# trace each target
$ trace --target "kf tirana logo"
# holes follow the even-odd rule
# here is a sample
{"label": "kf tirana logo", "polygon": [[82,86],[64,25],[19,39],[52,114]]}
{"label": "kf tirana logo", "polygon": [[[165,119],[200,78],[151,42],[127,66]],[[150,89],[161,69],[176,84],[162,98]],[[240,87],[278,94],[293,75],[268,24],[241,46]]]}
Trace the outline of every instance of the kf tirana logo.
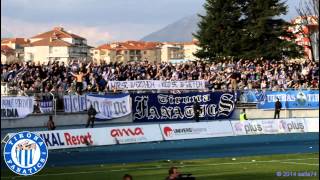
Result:
{"label": "kf tirana logo", "polygon": [[5,145],[4,150],[4,159],[6,164],[14,173],[25,176],[32,175],[38,172],[45,166],[48,156],[48,150],[46,145],[44,141],[37,135],[33,133],[25,131],[27,132],[22,132],[18,133],[11,137],[9,139]]}

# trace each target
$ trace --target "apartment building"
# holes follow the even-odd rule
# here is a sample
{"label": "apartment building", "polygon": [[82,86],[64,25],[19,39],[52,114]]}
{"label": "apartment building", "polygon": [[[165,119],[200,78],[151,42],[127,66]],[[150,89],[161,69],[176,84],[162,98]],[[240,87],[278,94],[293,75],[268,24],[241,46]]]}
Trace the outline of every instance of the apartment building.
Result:
{"label": "apartment building", "polygon": [[56,61],[68,63],[70,61],[75,60],[79,60],[83,61],[90,60],[90,49],[91,47],[87,45],[87,40],[84,38],[75,34],[66,31],[61,27],[54,27],[53,30],[39,34],[30,38],[30,42],[24,49],[25,60],[30,61],[44,63],[51,61],[51,62]]}
{"label": "apartment building", "polygon": [[117,42],[108,44],[104,44],[100,46],[99,46],[93,50],[93,60],[94,62],[99,64],[103,62],[107,63],[114,62],[123,62],[140,61],[144,61],[146,60],[150,62],[160,62],[161,60],[161,43],[152,42],[134,41],[127,41],[125,42]]}
{"label": "apartment building", "polygon": [[[5,38],[1,40],[1,46],[6,46],[12,49],[13,49],[14,56],[14,60],[17,61],[23,61],[24,59],[24,47],[30,42],[29,39],[23,38]],[[12,55],[10,52],[10,56]]]}
{"label": "apartment building", "polygon": [[193,42],[187,42],[183,43],[183,47],[184,59],[194,61],[199,59],[195,56],[194,57],[194,53],[195,53],[201,48],[198,45],[198,41],[196,40],[191,41]]}
{"label": "apartment building", "polygon": [[6,45],[1,45],[1,64],[9,64],[17,61],[18,60],[15,55],[15,50],[12,48]]}

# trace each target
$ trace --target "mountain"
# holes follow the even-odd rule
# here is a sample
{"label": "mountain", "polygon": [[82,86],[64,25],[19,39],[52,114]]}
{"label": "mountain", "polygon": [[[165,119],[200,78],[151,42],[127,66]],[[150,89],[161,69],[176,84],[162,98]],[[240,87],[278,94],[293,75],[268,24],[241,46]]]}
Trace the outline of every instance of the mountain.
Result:
{"label": "mountain", "polygon": [[198,28],[197,24],[199,20],[199,19],[198,15],[193,15],[181,19],[171,24],[170,24],[163,28],[146,36],[141,39],[143,41],[149,41],[170,42],[183,42],[192,41],[193,38],[192,33],[196,32]]}

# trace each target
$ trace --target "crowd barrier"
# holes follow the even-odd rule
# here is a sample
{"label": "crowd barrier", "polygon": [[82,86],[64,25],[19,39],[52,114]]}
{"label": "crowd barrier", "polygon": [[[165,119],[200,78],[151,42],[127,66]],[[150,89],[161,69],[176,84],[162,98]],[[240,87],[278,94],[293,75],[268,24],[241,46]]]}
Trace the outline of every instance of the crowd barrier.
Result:
{"label": "crowd barrier", "polygon": [[[193,123],[171,123],[163,124],[141,125],[119,126],[98,128],[86,129],[73,129],[65,130],[43,131],[38,131],[34,132],[43,138],[49,149],[56,149],[75,148],[93,146],[98,146],[122,144],[135,143],[164,141],[169,140],[177,140],[190,139],[235,136],[250,135],[270,134],[293,133],[319,132],[319,118],[297,118],[295,119],[276,119],[254,120],[250,120],[242,122],[236,121],[217,121]],[[13,136],[12,132],[9,136],[9,138]]]}
{"label": "crowd barrier", "polygon": [[[257,105],[257,109],[274,109],[275,103],[278,97],[282,104],[282,109],[319,109],[319,90],[298,90],[276,91],[263,91],[253,90],[232,92],[224,91],[193,91],[189,92],[187,90],[175,93],[169,92],[137,92],[106,94],[101,95],[93,94],[76,95],[50,94],[45,93],[32,96],[3,96],[1,99],[1,119],[20,119],[24,118],[30,114],[35,113],[51,114],[57,111],[62,111],[70,113],[86,112],[89,107],[92,103],[98,112],[97,118],[101,120],[109,120],[115,118],[122,117],[132,113],[134,122],[166,121],[166,119],[185,120],[189,120],[194,119],[192,111],[193,103],[197,100],[200,104],[201,111],[200,116],[200,120],[217,119],[225,119],[231,116],[237,103],[253,103]],[[181,82],[180,83],[181,86],[188,86]],[[136,83],[131,82],[133,87]],[[162,82],[163,87],[166,84]],[[171,83],[175,85],[173,80]]]}

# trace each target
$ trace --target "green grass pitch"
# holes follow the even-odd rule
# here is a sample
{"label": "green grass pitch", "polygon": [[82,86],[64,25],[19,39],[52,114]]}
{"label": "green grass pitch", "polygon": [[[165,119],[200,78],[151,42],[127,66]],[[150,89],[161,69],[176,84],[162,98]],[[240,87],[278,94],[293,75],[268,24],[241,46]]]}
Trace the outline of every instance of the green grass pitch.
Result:
{"label": "green grass pitch", "polygon": [[[319,153],[308,153],[306,154],[289,154],[277,155],[259,156],[216,158],[193,160],[169,161],[163,161],[139,163],[119,164],[112,164],[66,167],[46,167],[36,175],[27,177],[17,176],[8,169],[2,170],[1,179],[16,179],[21,180],[25,179],[36,180],[121,180],[123,175],[127,173],[132,175],[135,180],[164,180],[168,173],[168,169],[172,166],[177,166],[182,173],[191,173],[195,176],[197,180],[246,180],[250,179],[257,180],[282,179],[287,179],[308,180],[319,179]],[[309,172],[312,177],[308,176],[305,172]],[[281,178],[279,176],[281,172]]]}

